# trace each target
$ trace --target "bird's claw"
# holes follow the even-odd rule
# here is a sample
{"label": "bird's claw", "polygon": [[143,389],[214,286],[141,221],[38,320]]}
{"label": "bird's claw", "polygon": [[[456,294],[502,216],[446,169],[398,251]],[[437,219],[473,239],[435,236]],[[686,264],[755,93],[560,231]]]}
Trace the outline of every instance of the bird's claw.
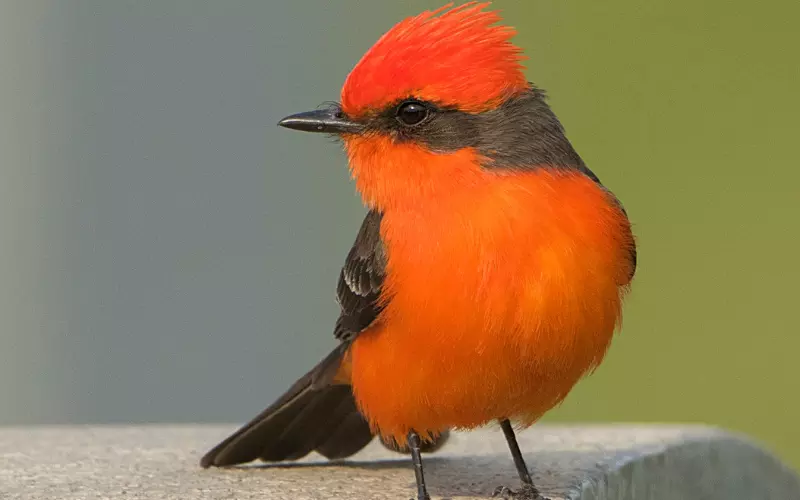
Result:
{"label": "bird's claw", "polygon": [[508,500],[513,497],[514,492],[509,488],[505,486],[499,486],[493,491],[492,496],[494,498],[501,498],[505,500]]}
{"label": "bird's claw", "polygon": [[505,486],[500,486],[496,488],[492,494],[492,497],[496,498],[500,498],[504,500],[549,500],[549,499],[541,495],[537,489],[532,485],[523,485],[523,487],[515,491]]}

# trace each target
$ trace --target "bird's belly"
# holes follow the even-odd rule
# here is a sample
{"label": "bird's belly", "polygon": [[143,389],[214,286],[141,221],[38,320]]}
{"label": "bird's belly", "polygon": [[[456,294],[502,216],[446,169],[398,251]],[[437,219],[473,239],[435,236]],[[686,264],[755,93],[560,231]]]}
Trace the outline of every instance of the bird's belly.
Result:
{"label": "bird's belly", "polygon": [[[563,224],[522,216],[527,212],[506,210],[502,213],[521,213],[521,217],[483,223],[473,214],[464,214],[474,225],[451,225],[436,220],[429,223],[438,233],[423,234],[427,247],[411,239],[424,233],[426,226],[413,225],[401,244],[391,245],[392,233],[388,234],[389,258],[385,287],[391,298],[379,321],[356,338],[351,350],[352,385],[361,410],[380,432],[402,441],[410,429],[435,432],[447,428],[472,428],[500,418],[509,418],[528,425],[563,399],[583,374],[599,363],[606,351],[620,315],[621,277],[629,265],[614,224]],[[402,223],[385,216],[389,230]]]}
{"label": "bird's belly", "polygon": [[[500,418],[509,418],[528,425],[562,400],[584,373],[601,360],[612,336],[616,318],[606,313],[593,323],[563,315],[540,317],[541,326],[526,324],[522,321],[506,323],[502,327],[488,328],[480,320],[468,325],[463,321],[433,321],[424,327],[408,326],[387,321],[362,334],[352,346],[352,382],[357,399],[364,414],[381,433],[402,439],[409,430],[438,431],[447,428],[472,428]],[[519,316],[537,314],[521,305]],[[483,309],[475,304],[475,313]]]}

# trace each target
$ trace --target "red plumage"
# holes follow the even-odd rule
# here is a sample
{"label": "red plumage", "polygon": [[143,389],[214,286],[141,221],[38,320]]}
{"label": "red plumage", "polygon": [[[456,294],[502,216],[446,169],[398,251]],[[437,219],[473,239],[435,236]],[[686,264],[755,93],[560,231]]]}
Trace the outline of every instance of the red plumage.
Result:
{"label": "red plumage", "polygon": [[458,106],[461,110],[475,112],[489,109],[528,87],[520,62],[523,58],[520,49],[510,42],[516,31],[508,26],[496,25],[501,19],[497,12],[483,10],[490,4],[470,2],[455,8],[451,4],[401,21],[380,38],[353,69],[346,80],[341,93],[342,110],[350,116],[359,116],[380,109],[398,100],[411,96],[446,106]]}

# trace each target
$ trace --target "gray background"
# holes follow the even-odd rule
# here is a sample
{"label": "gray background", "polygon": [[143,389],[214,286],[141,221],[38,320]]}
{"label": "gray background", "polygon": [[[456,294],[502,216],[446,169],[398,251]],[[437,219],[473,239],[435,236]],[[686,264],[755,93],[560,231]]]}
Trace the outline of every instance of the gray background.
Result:
{"label": "gray background", "polygon": [[1,258],[0,309],[0,422],[176,421],[240,419],[272,396],[334,343],[330,332],[336,310],[333,291],[339,267],[357,229],[362,208],[348,180],[344,157],[329,140],[280,130],[274,125],[280,117],[338,97],[338,88],[357,57],[407,8],[359,4],[362,15],[383,20],[371,28],[342,22],[342,4],[322,2],[142,2],[127,1],[7,2],[0,4],[0,56],[3,111],[0,121]]}

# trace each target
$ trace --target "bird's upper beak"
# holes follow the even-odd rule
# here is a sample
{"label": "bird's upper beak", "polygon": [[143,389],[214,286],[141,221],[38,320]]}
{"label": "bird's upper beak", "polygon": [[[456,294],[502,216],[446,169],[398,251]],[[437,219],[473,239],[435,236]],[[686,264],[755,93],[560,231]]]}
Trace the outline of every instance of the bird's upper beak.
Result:
{"label": "bird's upper beak", "polygon": [[299,113],[288,116],[279,121],[277,125],[288,128],[301,131],[337,134],[348,134],[357,133],[362,130],[362,125],[346,117],[338,107],[331,107],[331,108]]}

